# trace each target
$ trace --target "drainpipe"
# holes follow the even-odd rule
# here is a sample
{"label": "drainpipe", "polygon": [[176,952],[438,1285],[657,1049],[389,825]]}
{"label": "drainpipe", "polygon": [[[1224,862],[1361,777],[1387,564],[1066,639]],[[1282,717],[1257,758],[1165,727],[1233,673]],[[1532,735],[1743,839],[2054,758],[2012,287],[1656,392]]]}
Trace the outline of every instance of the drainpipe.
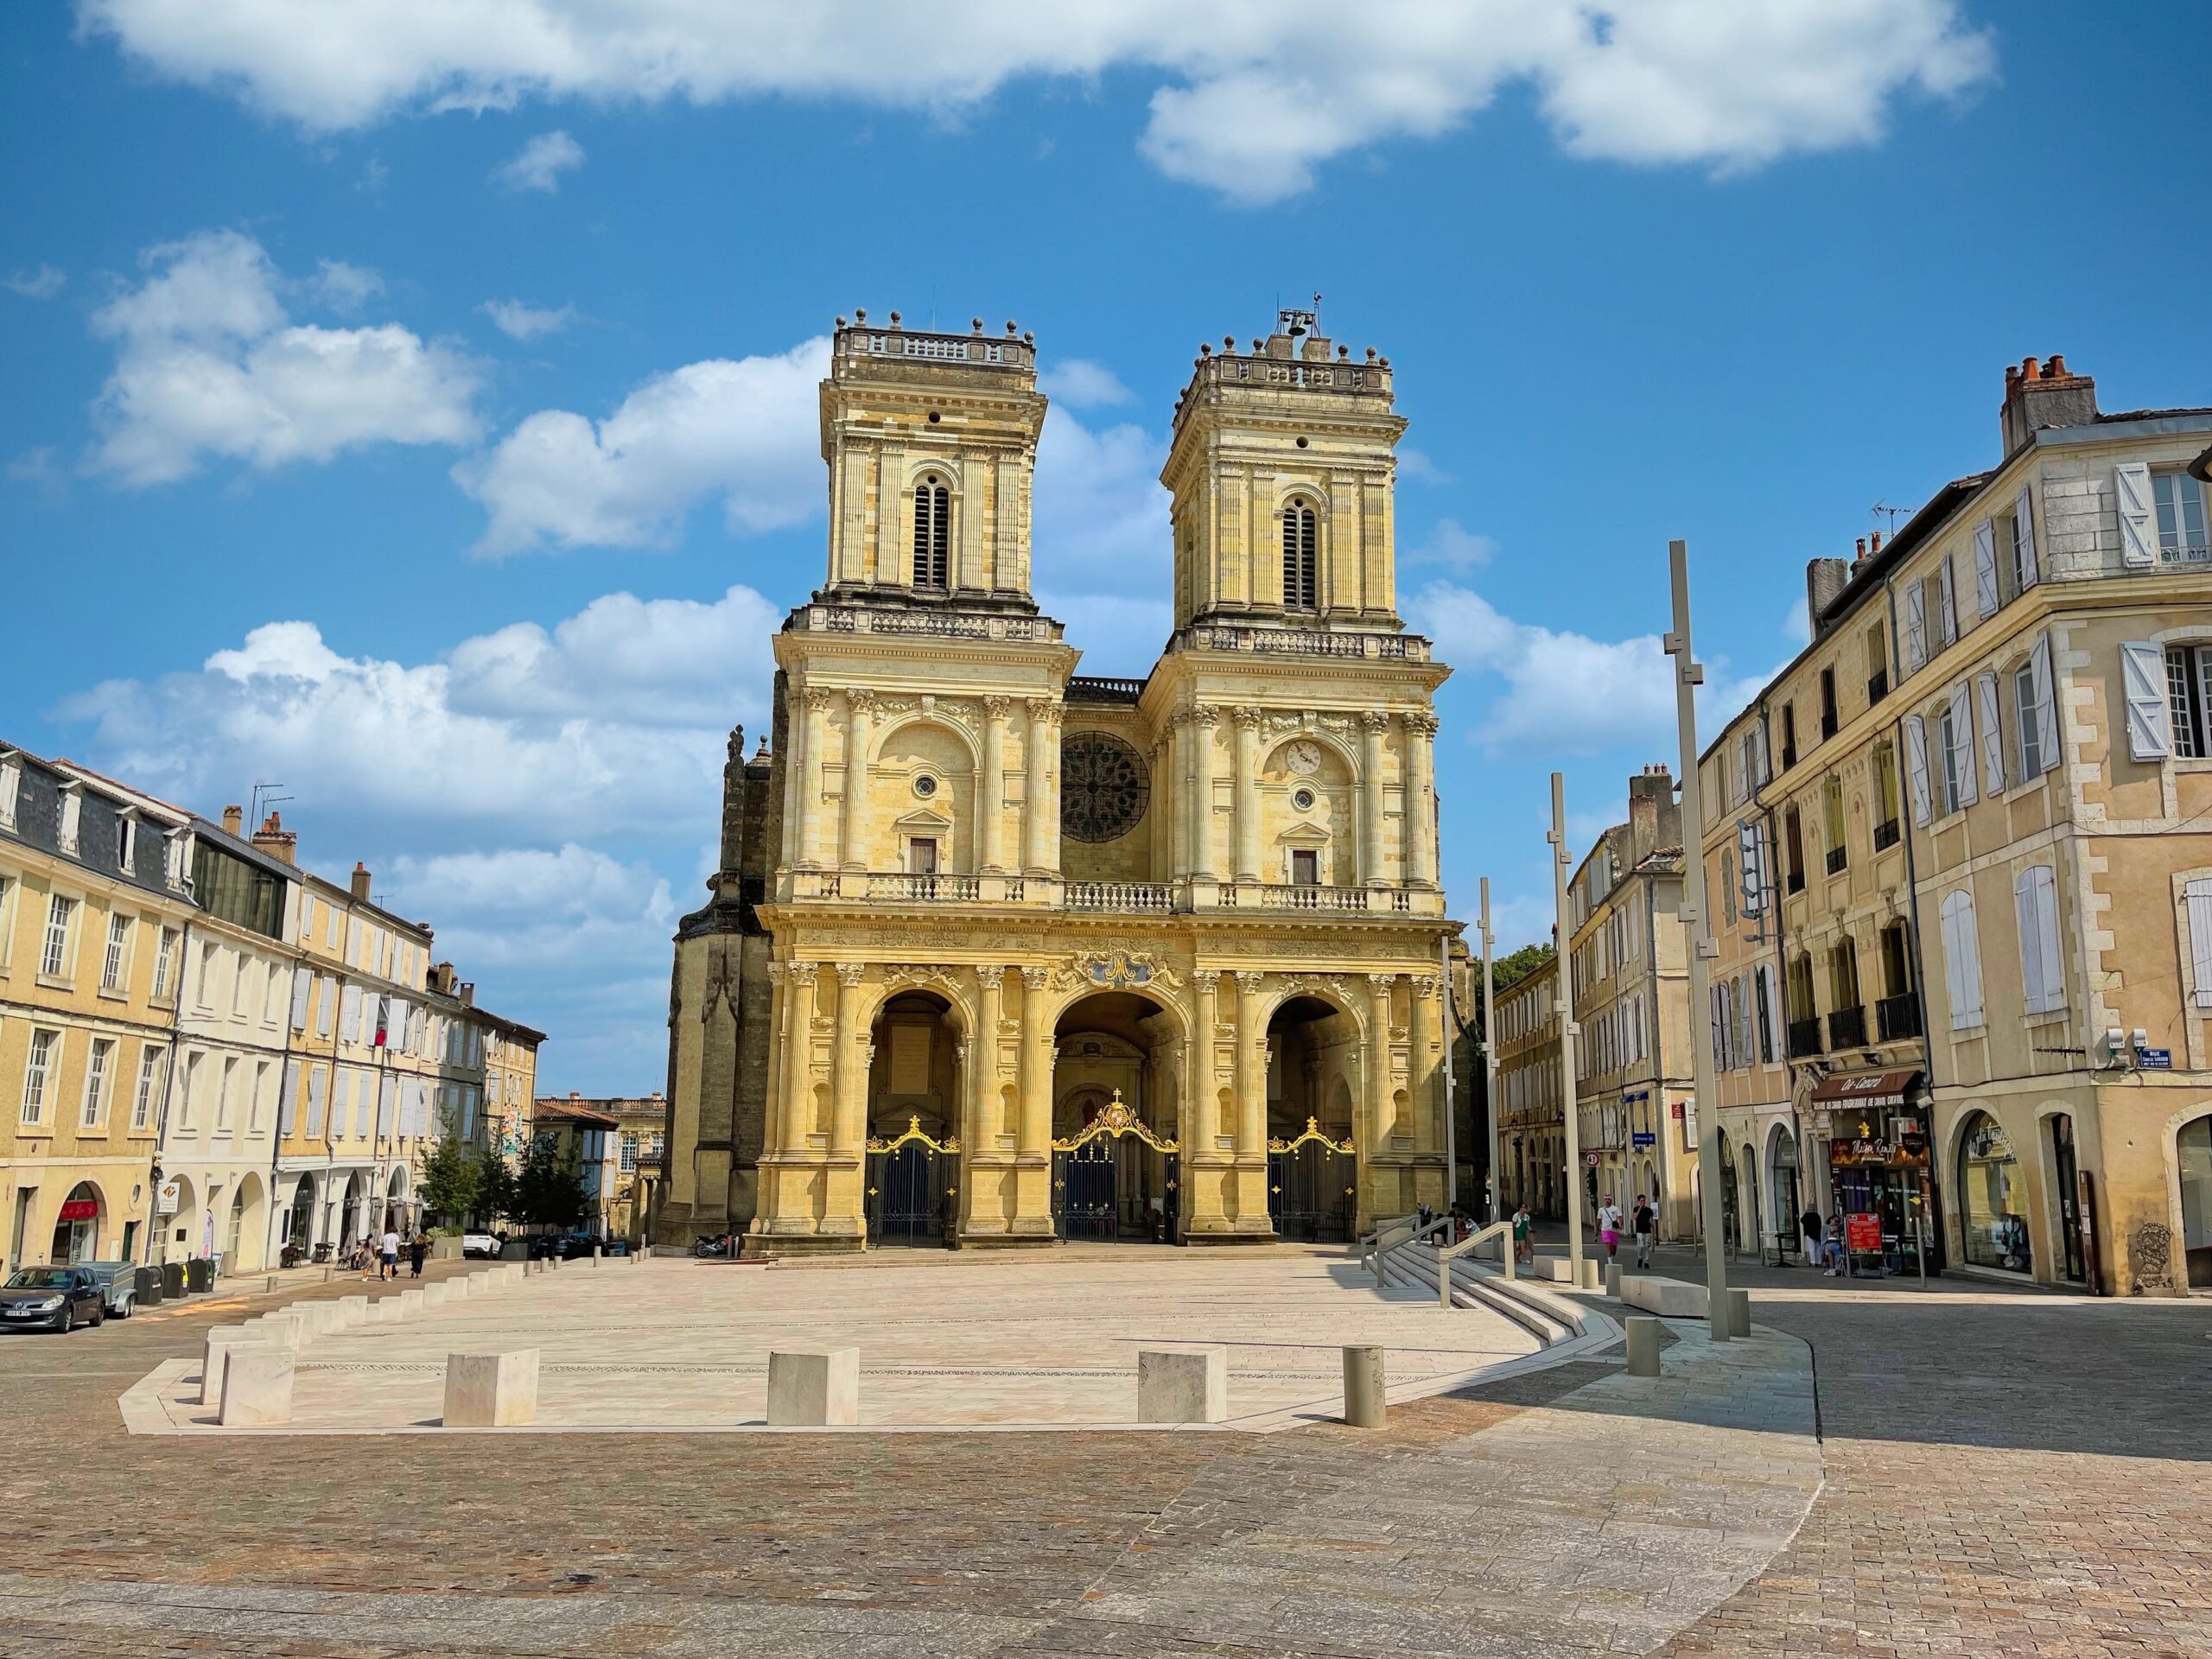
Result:
{"label": "drainpipe", "polygon": [[192,924],[188,917],[180,931],[176,979],[172,989],[171,1039],[164,1074],[162,1099],[156,1122],[155,1147],[149,1166],[148,1223],[143,1265],[153,1265],[152,1246],[158,1227],[159,1179],[162,1168],[162,1149],[165,1142],[172,1100],[181,1059],[181,1014],[189,969]]}

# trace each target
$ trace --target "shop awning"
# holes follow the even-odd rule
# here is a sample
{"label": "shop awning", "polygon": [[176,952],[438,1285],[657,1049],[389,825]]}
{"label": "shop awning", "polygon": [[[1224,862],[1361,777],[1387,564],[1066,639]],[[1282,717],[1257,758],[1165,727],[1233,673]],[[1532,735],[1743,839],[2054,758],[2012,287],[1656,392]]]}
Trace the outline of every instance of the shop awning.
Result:
{"label": "shop awning", "polygon": [[1879,1071],[1836,1073],[1822,1079],[1813,1090],[1812,1102],[1827,1106],[1901,1106],[1922,1074],[1916,1067]]}

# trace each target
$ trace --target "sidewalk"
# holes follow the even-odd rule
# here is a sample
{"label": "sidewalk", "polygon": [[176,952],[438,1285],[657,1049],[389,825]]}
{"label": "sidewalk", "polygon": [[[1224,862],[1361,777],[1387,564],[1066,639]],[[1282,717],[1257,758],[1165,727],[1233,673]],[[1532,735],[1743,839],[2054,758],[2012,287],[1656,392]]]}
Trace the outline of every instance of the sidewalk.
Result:
{"label": "sidewalk", "polygon": [[[1745,1254],[1729,1257],[1726,1274],[1731,1286],[1760,1292],[1787,1291],[1810,1295],[1965,1295],[2063,1300],[2068,1294],[2039,1284],[1954,1272],[1929,1275],[1923,1284],[1917,1273],[1882,1276],[1863,1268],[1853,1276],[1825,1276],[1819,1267],[1800,1263],[1779,1267]],[[1650,1268],[1637,1269],[1633,1243],[1624,1243],[1618,1255],[1624,1273],[1645,1272],[1699,1283],[1706,1282],[1705,1253],[1700,1245],[1662,1244],[1656,1248]],[[1540,1255],[1565,1255],[1567,1232],[1563,1223],[1537,1222],[1533,1236]],[[1586,1232],[1585,1255],[1603,1263],[1603,1251],[1593,1233]]]}

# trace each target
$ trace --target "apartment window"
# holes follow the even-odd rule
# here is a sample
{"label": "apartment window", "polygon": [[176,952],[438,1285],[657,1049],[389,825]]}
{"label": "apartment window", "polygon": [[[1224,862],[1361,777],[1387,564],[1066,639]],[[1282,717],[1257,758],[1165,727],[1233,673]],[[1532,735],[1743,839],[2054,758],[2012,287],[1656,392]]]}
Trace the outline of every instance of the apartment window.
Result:
{"label": "apartment window", "polygon": [[58,836],[59,850],[73,856],[79,851],[79,839],[81,823],[82,790],[79,783],[72,782],[63,785],[60,792]]}
{"label": "apartment window", "polygon": [[1316,607],[1318,586],[1317,514],[1310,505],[1294,501],[1285,512],[1283,521],[1283,601],[1286,608],[1311,610]]}
{"label": "apartment window", "polygon": [[22,772],[20,762],[13,752],[0,753],[0,826],[15,829]]}
{"label": "apartment window", "polygon": [[1840,775],[1832,772],[1822,783],[1823,817],[1827,837],[1826,870],[1831,875],[1841,873],[1848,865],[1842,783]]}
{"label": "apartment window", "polygon": [[32,1031],[27,1060],[20,1120],[24,1125],[34,1126],[43,1123],[45,1103],[61,1034],[56,1030],[39,1028]]}
{"label": "apartment window", "polygon": [[166,1049],[148,1045],[143,1048],[131,1119],[131,1128],[134,1132],[143,1132],[153,1126],[166,1054]]}
{"label": "apartment window", "polygon": [[264,964],[265,971],[263,1018],[264,1023],[274,1025],[277,1023],[282,1016],[283,1001],[284,976],[282,964],[274,962]]}
{"label": "apartment window", "polygon": [[2055,713],[2048,637],[2038,639],[2028,659],[2013,671],[2012,683],[2022,782],[2031,780],[2057,764]]}
{"label": "apartment window", "polygon": [[219,1090],[216,1103],[215,1129],[219,1133],[229,1130],[235,1117],[236,1091],[238,1086],[239,1062],[235,1056],[226,1056],[223,1062]]}
{"label": "apartment window", "polygon": [[2008,523],[2011,571],[2017,592],[2023,592],[2037,582],[2039,575],[2035,547],[2029,490],[2023,488],[2017,500],[2015,511]]}
{"label": "apartment window", "polygon": [[1865,637],[1866,662],[1868,669],[1867,696],[1870,706],[1879,702],[1886,695],[1888,689],[1888,664],[1885,631],[1878,624],[1868,630]]}
{"label": "apartment window", "polygon": [[1823,740],[1833,737],[1838,729],[1839,721],[1834,667],[1822,668],[1819,672],[1820,731]]}
{"label": "apartment window", "polygon": [[1884,743],[1877,747],[1873,754],[1874,794],[1878,817],[1872,836],[1872,844],[1877,852],[1897,844],[1900,837],[1901,798],[1896,755],[1893,745]]}
{"label": "apartment window", "polygon": [[1783,820],[1786,891],[1791,894],[1803,891],[1804,880],[1801,820],[1798,808],[1793,804],[1785,810]]}
{"label": "apartment window", "polygon": [[1320,884],[1319,853],[1317,849],[1304,849],[1292,850],[1290,870],[1291,881],[1294,886],[1316,887]]}
{"label": "apartment window", "polygon": [[186,1075],[180,1095],[179,1128],[188,1132],[195,1128],[201,1093],[200,1079],[205,1060],[204,1053],[196,1051],[187,1053]]}
{"label": "apartment window", "polygon": [[264,1060],[256,1063],[249,1113],[248,1133],[257,1133],[263,1121],[272,1069],[271,1063]]}
{"label": "apartment window", "polygon": [[2167,646],[2164,652],[2174,754],[2185,758],[2212,757],[2212,721],[2207,721],[2207,709],[2212,708],[2212,645],[2190,645]]}
{"label": "apartment window", "polygon": [[111,992],[123,988],[130,923],[129,918],[119,914],[111,914],[103,962],[101,988]]}
{"label": "apartment window", "polygon": [[170,994],[170,981],[179,936],[175,930],[164,927],[161,931],[157,947],[151,997],[156,1001],[165,1001]]}
{"label": "apartment window", "polygon": [[2060,955],[2054,873],[2050,866],[2037,865],[2020,873],[2015,883],[2025,1007],[2031,1014],[2063,1008],[2066,1001],[2063,969]]}
{"label": "apartment window", "polygon": [[934,475],[929,475],[915,491],[913,512],[913,581],[915,587],[944,588],[949,580],[950,499],[948,488]]}
{"label": "apartment window", "polygon": [[1947,894],[1940,904],[1939,917],[1943,945],[1951,1027],[1956,1032],[1981,1026],[1984,1017],[1975,914],[1971,891],[1962,888]]}
{"label": "apartment window", "polygon": [[215,961],[217,946],[211,941],[203,941],[200,952],[194,999],[197,1005],[202,1007],[211,1007]]}
{"label": "apartment window", "polygon": [[1735,859],[1732,850],[1724,849],[1720,856],[1719,883],[1722,897],[1725,924],[1732,927],[1736,924],[1738,888]]}
{"label": "apartment window", "polygon": [[313,937],[315,899],[310,893],[302,895],[301,912],[300,937],[302,943],[311,942]]}
{"label": "apartment window", "polygon": [[1963,775],[1970,776],[1971,760],[1967,752],[1971,735],[1962,736],[1956,728],[1955,707],[1946,702],[1934,716],[1936,743],[1939,817],[1959,811],[1964,803],[1961,792]]}
{"label": "apartment window", "polygon": [[[938,873],[939,844],[936,839],[926,837],[909,838],[907,845],[907,869],[909,874],[919,876],[933,876]],[[449,1039],[445,1046],[450,1053],[455,1046]],[[449,1027],[448,1038],[453,1034]]]}
{"label": "apartment window", "polygon": [[337,982],[334,976],[318,976],[316,979],[315,1006],[315,1027],[318,1036],[327,1039],[331,1036],[334,1021],[337,996]]}
{"label": "apartment window", "polygon": [[94,1039],[88,1057],[80,1121],[81,1128],[90,1130],[97,1128],[102,1122],[106,1104],[115,1042],[109,1039]]}
{"label": "apartment window", "polygon": [[53,893],[49,898],[48,912],[41,960],[41,975],[51,977],[62,976],[67,965],[70,928],[76,906],[76,900]]}
{"label": "apartment window", "polygon": [[1781,709],[1783,731],[1782,765],[1785,771],[1795,765],[1797,756],[1794,703],[1784,703]]}
{"label": "apartment window", "polygon": [[325,1097],[327,1072],[324,1066],[316,1064],[308,1071],[307,1079],[307,1105],[306,1134],[311,1139],[323,1138],[325,1116]]}
{"label": "apartment window", "polygon": [[135,870],[138,827],[137,817],[127,811],[119,820],[118,854],[118,868],[129,872]]}
{"label": "apartment window", "polygon": [[243,1018],[246,1013],[251,998],[248,971],[249,959],[242,952],[235,956],[232,987],[232,1015],[235,1018]]}
{"label": "apartment window", "polygon": [[2171,562],[2200,562],[2212,557],[2212,539],[2209,539],[2205,487],[2198,480],[2183,472],[2156,472],[2152,479],[2161,559]]}

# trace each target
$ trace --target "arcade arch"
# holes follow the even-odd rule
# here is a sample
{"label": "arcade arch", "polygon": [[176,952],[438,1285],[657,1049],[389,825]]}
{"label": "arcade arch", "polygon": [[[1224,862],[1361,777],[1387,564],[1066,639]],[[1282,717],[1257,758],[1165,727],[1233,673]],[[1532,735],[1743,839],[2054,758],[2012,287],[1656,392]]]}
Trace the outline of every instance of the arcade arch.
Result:
{"label": "arcade arch", "polygon": [[1067,1240],[1173,1242],[1180,1224],[1180,1021],[1172,1009],[1146,995],[1111,989],[1083,995],[1061,1010],[1055,1023],[1052,1097],[1052,1205],[1056,1232]]}

